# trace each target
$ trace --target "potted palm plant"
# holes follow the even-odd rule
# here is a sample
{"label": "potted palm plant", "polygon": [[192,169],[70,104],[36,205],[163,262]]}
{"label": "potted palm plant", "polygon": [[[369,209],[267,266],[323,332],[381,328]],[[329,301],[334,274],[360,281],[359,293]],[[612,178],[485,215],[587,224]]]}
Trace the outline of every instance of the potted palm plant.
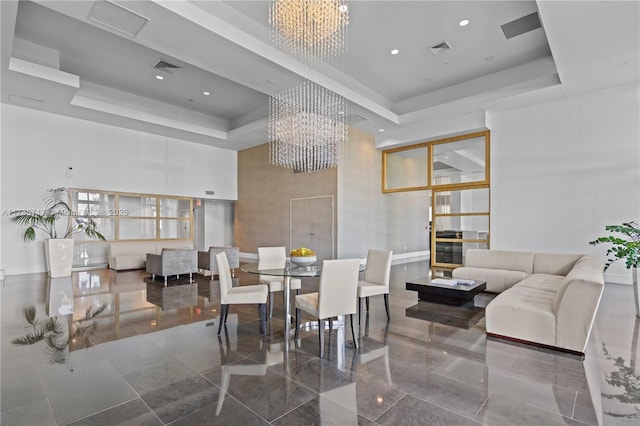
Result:
{"label": "potted palm plant", "polygon": [[[97,230],[97,222],[91,217],[80,217],[72,211],[69,193],[67,188],[48,189],[44,201],[44,208],[40,210],[22,210],[12,217],[12,221],[26,227],[23,237],[25,241],[34,241],[38,230],[48,238],[45,242],[45,250],[48,269],[50,277],[70,276],[73,258],[74,235],[82,232],[90,238],[105,240],[104,236]],[[66,221],[63,228],[59,229],[59,220]]]}
{"label": "potted palm plant", "polygon": [[606,253],[607,256],[610,256],[605,264],[605,270],[615,262],[624,258],[626,267],[632,270],[632,276],[634,297],[636,309],[636,313],[640,318],[640,290],[638,287],[638,267],[640,267],[640,224],[634,221],[616,225],[605,226],[605,230],[614,233],[622,234],[624,237],[612,235],[598,238],[590,243],[592,245],[597,245],[602,243],[611,244]]}

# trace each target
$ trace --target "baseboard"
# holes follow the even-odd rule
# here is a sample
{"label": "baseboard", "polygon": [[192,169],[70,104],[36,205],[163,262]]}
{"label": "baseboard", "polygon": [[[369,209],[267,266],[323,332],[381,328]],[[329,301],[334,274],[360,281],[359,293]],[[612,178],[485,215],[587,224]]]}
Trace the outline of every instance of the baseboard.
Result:
{"label": "baseboard", "polygon": [[605,272],[604,277],[605,279],[605,283],[618,284],[628,285],[632,285],[632,278],[631,271],[627,271],[629,272],[625,274]]}
{"label": "baseboard", "polygon": [[585,356],[584,352],[569,350],[571,349],[562,348],[550,345],[543,344],[515,338],[507,336],[486,332],[487,337],[497,339],[506,340],[511,342],[520,343],[540,348],[547,349],[568,354],[578,356],[584,358]]}
{"label": "baseboard", "polygon": [[[429,259],[430,254],[430,250],[421,251],[393,254],[392,259],[392,263],[397,264],[413,262],[419,260],[423,260],[417,258],[424,258],[424,260]],[[240,258],[245,261],[258,262],[258,254],[256,253],[240,252]],[[366,261],[366,258],[362,259],[362,262]]]}

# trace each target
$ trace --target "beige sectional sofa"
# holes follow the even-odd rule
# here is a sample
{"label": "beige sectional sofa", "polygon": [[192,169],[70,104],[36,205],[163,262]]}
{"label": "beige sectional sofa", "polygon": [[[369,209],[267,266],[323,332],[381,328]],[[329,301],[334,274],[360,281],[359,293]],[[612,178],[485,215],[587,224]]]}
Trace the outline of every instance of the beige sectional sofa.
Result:
{"label": "beige sectional sofa", "polygon": [[487,334],[551,347],[569,352],[584,354],[604,287],[603,264],[599,258],[586,255],[468,249],[465,256],[464,266],[453,270],[453,278],[487,281],[486,291],[501,293],[486,306],[486,326]]}
{"label": "beige sectional sofa", "polygon": [[109,243],[109,268],[115,270],[144,269],[145,267],[147,253],[156,254],[161,254],[163,248],[182,249],[194,249],[194,245],[192,241],[178,240],[166,240],[162,241],[118,241]]}

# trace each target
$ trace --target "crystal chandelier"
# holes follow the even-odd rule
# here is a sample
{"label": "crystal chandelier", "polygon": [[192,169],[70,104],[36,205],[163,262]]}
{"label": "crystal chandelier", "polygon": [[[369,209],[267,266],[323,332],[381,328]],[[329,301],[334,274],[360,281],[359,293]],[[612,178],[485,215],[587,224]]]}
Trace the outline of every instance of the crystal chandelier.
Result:
{"label": "crystal chandelier", "polygon": [[269,148],[270,163],[302,171],[314,171],[337,166],[343,157],[344,143],[348,135],[348,125],[346,121],[346,99],[316,84],[306,80],[303,84],[278,94],[270,99]]}
{"label": "crystal chandelier", "polygon": [[275,45],[306,62],[313,63],[346,52],[347,36],[347,28],[349,16],[346,0],[272,0],[270,11],[270,21],[272,28],[272,36]]}
{"label": "crystal chandelier", "polygon": [[[344,156],[344,144],[348,135],[348,129],[346,109],[347,103],[345,98],[304,78],[301,83],[292,88],[280,92],[270,97],[269,114],[269,163],[302,171],[314,171],[337,166]],[[346,51],[346,27],[348,23],[348,9],[345,0],[272,0],[270,11],[270,19],[274,44],[307,64],[313,64]]]}

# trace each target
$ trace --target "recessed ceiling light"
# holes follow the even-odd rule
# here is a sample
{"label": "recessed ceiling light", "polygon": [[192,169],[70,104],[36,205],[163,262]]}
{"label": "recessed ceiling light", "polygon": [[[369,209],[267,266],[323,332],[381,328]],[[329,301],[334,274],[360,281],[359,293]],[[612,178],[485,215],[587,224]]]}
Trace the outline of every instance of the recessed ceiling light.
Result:
{"label": "recessed ceiling light", "polygon": [[468,25],[469,24],[469,20],[468,19],[464,19],[459,22],[459,26],[463,27],[464,26]]}
{"label": "recessed ceiling light", "polygon": [[160,75],[156,75],[155,78],[159,80],[163,80],[164,78],[164,77]]}
{"label": "recessed ceiling light", "polygon": [[397,55],[399,52],[399,50],[398,49],[394,49],[389,52],[393,55]]}
{"label": "recessed ceiling light", "polygon": [[207,91],[203,91],[203,95],[208,96],[211,94],[211,93]]}
{"label": "recessed ceiling light", "polygon": [[379,132],[383,132],[386,130],[383,128],[379,128],[378,130]]}

